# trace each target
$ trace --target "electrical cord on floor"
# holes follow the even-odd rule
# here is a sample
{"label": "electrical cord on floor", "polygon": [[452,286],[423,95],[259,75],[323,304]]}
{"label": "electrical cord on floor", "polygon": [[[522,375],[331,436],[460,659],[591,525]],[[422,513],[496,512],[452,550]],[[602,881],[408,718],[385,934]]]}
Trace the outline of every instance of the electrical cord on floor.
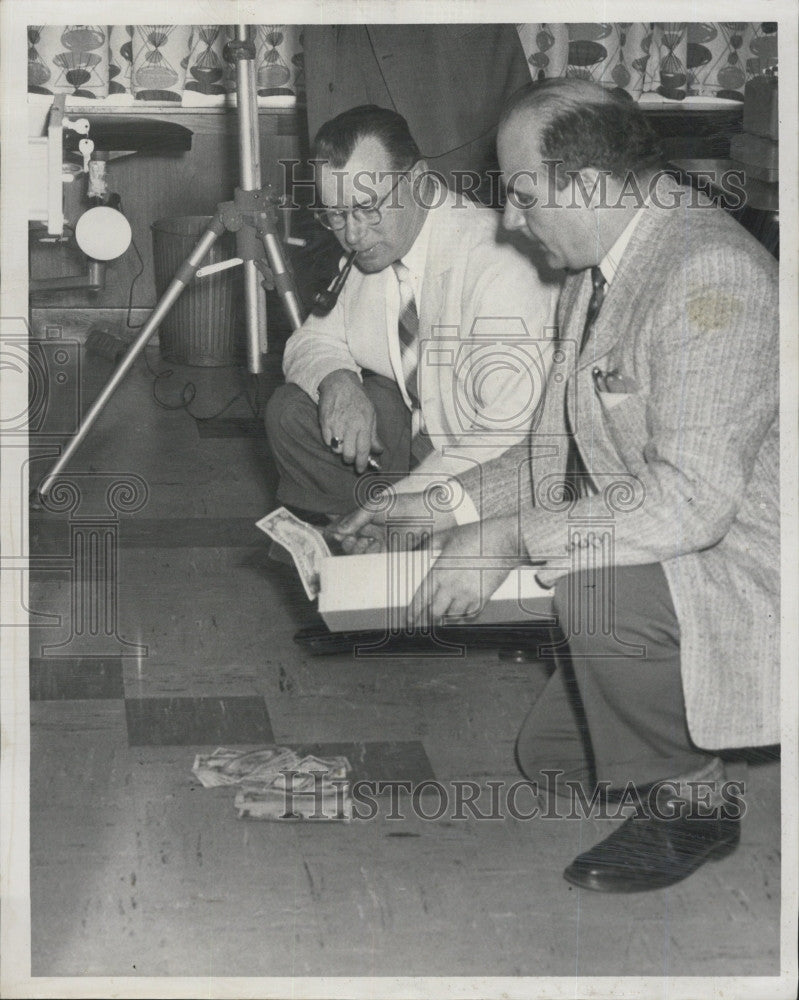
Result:
{"label": "electrical cord on floor", "polygon": [[[180,393],[181,401],[175,404],[171,404],[158,397],[158,382],[172,377],[175,373],[173,369],[154,370],[147,356],[147,347],[142,353],[147,369],[153,377],[152,388],[152,396],[158,406],[166,410],[184,410],[195,420],[199,422],[211,421],[220,417],[239,399],[246,399],[254,418],[259,420],[262,415],[260,392],[260,383],[257,376],[251,376],[255,383],[254,400],[245,388],[230,399],[221,409],[210,415],[202,416],[192,411],[191,406],[197,395],[197,386],[191,381],[185,382]],[[139,261],[139,269],[132,279],[129,292],[126,325],[127,330],[133,332],[143,329],[145,322],[134,326],[131,322],[133,295],[135,284],[144,272],[144,263],[136,243],[133,239],[131,242]]]}
{"label": "electrical cord on floor", "polygon": [[184,410],[195,420],[199,422],[205,422],[217,419],[221,416],[236,402],[240,399],[245,399],[254,418],[259,419],[262,414],[261,410],[260,383],[257,376],[249,376],[254,382],[254,398],[247,389],[243,389],[231,398],[225,405],[215,412],[209,415],[200,415],[192,410],[191,406],[197,395],[197,387],[191,380],[185,382],[181,390],[181,402],[173,404],[169,403],[158,397],[158,383],[175,375],[174,369],[155,370],[150,363],[145,350],[143,354],[147,369],[153,377],[152,388],[152,395],[156,404],[164,410]]}
{"label": "electrical cord on floor", "polygon": [[129,292],[126,320],[126,326],[128,330],[133,331],[139,330],[146,324],[142,323],[134,326],[131,321],[133,293],[136,283],[144,272],[144,262],[135,240],[131,239],[131,244],[139,260],[139,270],[134,276],[131,281]]}

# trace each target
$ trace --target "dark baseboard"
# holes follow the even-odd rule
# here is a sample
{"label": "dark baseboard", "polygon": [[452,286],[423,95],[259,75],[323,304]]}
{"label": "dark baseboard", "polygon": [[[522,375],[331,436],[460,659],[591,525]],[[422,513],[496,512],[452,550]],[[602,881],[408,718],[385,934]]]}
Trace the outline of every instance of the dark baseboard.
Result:
{"label": "dark baseboard", "polygon": [[[147,308],[133,308],[129,318],[127,308],[104,308],[49,306],[35,306],[30,309],[31,334],[35,339],[48,340],[67,339],[84,343],[90,330],[94,327],[103,326],[110,333],[130,340],[134,331],[128,331],[127,326],[128,318],[133,327],[145,323],[151,311]],[[150,338],[150,343],[158,344],[157,332]]]}

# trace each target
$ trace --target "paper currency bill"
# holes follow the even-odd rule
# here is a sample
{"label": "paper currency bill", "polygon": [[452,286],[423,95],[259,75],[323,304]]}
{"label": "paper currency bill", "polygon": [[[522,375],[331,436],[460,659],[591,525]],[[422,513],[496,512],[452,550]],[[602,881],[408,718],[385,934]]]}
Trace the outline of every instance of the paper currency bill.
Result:
{"label": "paper currency bill", "polygon": [[349,791],[348,783],[344,781],[328,789],[311,788],[305,791],[278,789],[273,787],[243,786],[237,790],[234,803],[239,818],[246,818],[270,820],[348,821],[352,818],[352,801]]}
{"label": "paper currency bill", "polygon": [[331,782],[346,779],[351,770],[349,760],[341,755],[324,758],[308,754],[303,755],[289,748],[272,745],[249,751],[220,747],[210,754],[196,754],[192,771],[204,787],[213,787],[236,784],[284,789],[288,787],[305,790],[315,787],[332,787]]}
{"label": "paper currency bill", "polygon": [[272,783],[274,788],[281,789],[290,788],[298,792],[312,791],[316,788],[328,789],[334,787],[333,782],[346,779],[351,769],[349,762],[343,755],[324,759],[309,754],[301,759],[296,758],[293,766],[283,767]]}
{"label": "paper currency bill", "polygon": [[348,821],[353,814],[349,778],[351,767],[346,757],[340,755],[324,758],[273,745],[248,751],[219,747],[211,754],[196,754],[192,771],[204,787],[238,785],[234,804],[240,818],[252,818],[272,820],[307,820]]}
{"label": "paper currency bill", "polygon": [[331,557],[330,550],[323,536],[317,529],[296,517],[282,506],[255,523],[257,527],[282,546],[291,554],[309,600],[313,600],[319,594],[319,571],[322,560]]}
{"label": "paper currency bill", "polygon": [[197,754],[192,768],[193,772],[202,785],[207,788],[240,783],[244,780],[257,781],[267,784],[272,783],[282,770],[298,770],[298,759],[296,753],[288,748],[277,746],[272,746],[250,751],[244,751],[218,747],[211,755]]}

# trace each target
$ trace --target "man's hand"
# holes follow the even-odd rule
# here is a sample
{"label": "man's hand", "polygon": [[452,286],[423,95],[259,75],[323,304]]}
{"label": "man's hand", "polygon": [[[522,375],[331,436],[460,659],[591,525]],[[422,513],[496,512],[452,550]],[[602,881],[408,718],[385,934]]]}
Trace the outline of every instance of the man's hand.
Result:
{"label": "man's hand", "polygon": [[[319,386],[318,416],[323,440],[348,464],[353,464],[359,474],[366,470],[370,454],[379,454],[385,449],[376,432],[376,413],[356,374],[348,370],[343,369],[331,373],[322,380]],[[330,445],[334,438],[338,441],[338,445]]]}
{"label": "man's hand", "polygon": [[462,617],[476,614],[507,577],[511,569],[527,560],[518,551],[516,519],[512,517],[490,519],[454,528],[443,537],[443,546],[439,557],[415,594],[408,609],[408,625],[414,628],[445,617]]}
{"label": "man's hand", "polygon": [[[362,524],[358,523],[357,530],[352,527],[349,522],[353,515],[330,516],[330,523],[324,528],[324,534],[339,543],[345,554],[350,555],[357,555],[384,551],[386,547],[386,534],[384,525],[375,523],[369,520]],[[339,527],[344,523],[344,531]]]}
{"label": "man's hand", "polygon": [[438,532],[444,531],[455,524],[454,514],[439,511],[433,516],[425,504],[421,493],[398,493],[394,502],[385,512],[360,509],[344,516],[328,528],[328,532],[340,542],[345,552],[351,554],[386,551],[386,517],[403,521],[404,547],[412,548],[418,545],[433,532],[434,538]]}

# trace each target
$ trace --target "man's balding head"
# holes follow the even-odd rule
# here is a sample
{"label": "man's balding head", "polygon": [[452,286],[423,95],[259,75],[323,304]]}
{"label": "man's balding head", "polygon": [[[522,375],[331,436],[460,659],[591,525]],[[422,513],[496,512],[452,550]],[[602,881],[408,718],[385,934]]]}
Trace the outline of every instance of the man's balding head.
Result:
{"label": "man's balding head", "polygon": [[660,162],[657,142],[642,113],[629,98],[582,79],[559,78],[529,84],[512,97],[501,119],[497,142],[499,160],[508,194],[503,224],[510,230],[518,230],[543,248],[549,266],[580,270],[600,262],[641,205],[620,198],[631,178],[639,191]]}
{"label": "man's balding head", "polygon": [[506,129],[517,129],[536,141],[542,160],[558,161],[564,171],[574,171],[589,167],[621,177],[629,172],[640,173],[656,169],[661,158],[657,139],[637,104],[623,91],[611,90],[593,82],[577,78],[554,78],[528,84],[511,97],[504,110],[500,123],[500,132]]}

